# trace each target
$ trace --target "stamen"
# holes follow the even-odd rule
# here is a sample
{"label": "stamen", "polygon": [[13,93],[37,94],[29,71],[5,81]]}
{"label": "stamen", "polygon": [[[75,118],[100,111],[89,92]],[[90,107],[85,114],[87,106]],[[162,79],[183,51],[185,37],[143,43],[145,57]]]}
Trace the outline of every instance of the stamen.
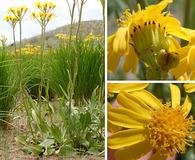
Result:
{"label": "stamen", "polygon": [[194,121],[191,117],[187,118],[184,117],[182,112],[181,109],[175,109],[166,104],[163,108],[158,111],[154,112],[148,127],[149,135],[149,139],[152,146],[157,150],[158,150],[161,155],[167,157],[174,156],[175,152],[179,152],[184,153],[186,148],[185,145],[191,146],[193,142],[193,138],[189,140],[189,137],[193,137],[195,133],[193,133],[192,128]]}

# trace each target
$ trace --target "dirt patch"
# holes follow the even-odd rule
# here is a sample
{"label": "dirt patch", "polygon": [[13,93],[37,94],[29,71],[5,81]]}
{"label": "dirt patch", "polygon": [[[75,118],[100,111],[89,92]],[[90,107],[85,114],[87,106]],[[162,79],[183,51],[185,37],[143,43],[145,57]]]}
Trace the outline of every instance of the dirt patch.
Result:
{"label": "dirt patch", "polygon": [[19,130],[11,128],[6,128],[8,129],[0,130],[0,160],[104,160],[104,157],[87,155],[83,156],[77,156],[69,158],[68,157],[52,156],[45,156],[39,157],[41,156],[35,156],[24,153],[21,149],[21,147],[18,143],[17,145],[14,138],[19,134]]}

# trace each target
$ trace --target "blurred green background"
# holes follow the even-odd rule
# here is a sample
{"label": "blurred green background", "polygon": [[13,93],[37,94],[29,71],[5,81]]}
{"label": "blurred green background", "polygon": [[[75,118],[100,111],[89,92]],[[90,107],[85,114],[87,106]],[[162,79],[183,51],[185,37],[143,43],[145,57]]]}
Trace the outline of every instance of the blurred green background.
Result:
{"label": "blurred green background", "polygon": [[[108,0],[108,5],[107,3],[108,9],[108,24],[107,26],[108,36],[112,34],[118,29],[117,20],[122,14],[125,9],[129,8],[132,10],[137,11],[137,3],[141,3],[142,8],[144,8],[144,5],[148,5],[157,3],[161,1],[162,0]],[[170,10],[171,14],[175,17],[179,19],[182,25],[183,26],[188,28],[195,29],[195,0],[173,0],[173,3],[168,6],[166,10]],[[111,74],[109,72],[108,76],[108,80],[119,80],[132,79],[136,79],[136,77],[139,77],[139,79],[146,79],[145,76],[145,72],[144,67],[142,63],[140,63],[138,69],[136,76],[129,73],[127,74],[123,73],[122,69],[119,67],[116,72]],[[169,77],[169,79],[174,79],[171,77]]]}

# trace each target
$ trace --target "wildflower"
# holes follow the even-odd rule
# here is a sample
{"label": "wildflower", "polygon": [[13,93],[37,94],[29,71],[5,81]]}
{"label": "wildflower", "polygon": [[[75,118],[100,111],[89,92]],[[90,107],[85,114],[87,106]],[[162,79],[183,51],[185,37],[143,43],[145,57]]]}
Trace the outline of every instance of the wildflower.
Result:
{"label": "wildflower", "polygon": [[123,129],[117,131],[108,137],[108,147],[111,149],[117,149],[115,156],[117,160],[127,160],[138,159],[153,149],[155,152],[152,158],[157,159],[165,159],[171,157],[180,152],[185,153],[186,145],[191,146],[195,138],[195,134],[192,130],[195,122],[192,117],[193,116],[188,117],[192,105],[188,96],[186,96],[184,103],[180,106],[181,94],[179,89],[177,86],[170,84],[171,102],[163,103],[159,100],[153,95],[149,92],[145,90],[137,91],[129,93],[125,92],[120,92],[117,97],[117,101],[121,107],[119,108],[113,108],[109,107],[108,116],[108,120],[113,124]]}
{"label": "wildflower", "polygon": [[[68,41],[70,39],[70,35],[65,34],[61,33],[62,34],[58,34],[54,35],[57,36],[55,37],[64,41]],[[71,38],[73,39],[71,40],[73,40],[77,39],[76,38],[75,34],[74,36],[73,34]]]}
{"label": "wildflower", "polygon": [[35,4],[37,8],[37,11],[33,12],[31,12],[31,14],[32,18],[37,20],[40,24],[41,26],[46,27],[46,26],[50,20],[54,18],[55,14],[54,16],[54,12],[53,14],[52,11],[56,6],[54,3],[50,2],[41,3],[40,1],[36,2]]}
{"label": "wildflower", "polygon": [[[129,9],[124,12],[122,17],[118,21],[120,27],[117,32],[112,35],[108,38],[108,71],[114,71],[118,64],[121,57],[125,55],[125,60],[123,68],[125,72],[131,71],[135,73],[138,60],[138,58],[144,62],[149,70],[151,70],[151,75],[156,76],[153,78],[159,78],[159,75],[157,75],[161,70],[166,72],[170,69],[176,66],[178,62],[178,56],[174,49],[176,49],[179,45],[177,41],[171,36],[174,36],[189,41],[190,38],[185,29],[182,28],[179,21],[171,16],[170,13],[162,12],[170,2],[171,4],[173,0],[162,0],[159,4],[147,6],[145,10],[141,10],[139,3],[138,6],[138,11],[131,13]],[[163,68],[167,55],[172,60],[168,62],[167,68]],[[159,60],[158,56],[162,57]]]}
{"label": "wildflower", "polygon": [[27,45],[26,44],[24,48],[22,48],[22,53],[25,54],[38,54],[40,50],[40,46],[36,46],[28,44]]}
{"label": "wildflower", "polygon": [[8,12],[8,14],[9,14],[16,17],[19,21],[21,21],[26,13],[28,9],[28,7],[26,6],[23,6],[19,7],[11,7]]}
{"label": "wildflower", "polygon": [[14,29],[16,25],[19,21],[19,19],[15,16],[9,15],[6,15],[4,18],[4,20],[10,24]]}

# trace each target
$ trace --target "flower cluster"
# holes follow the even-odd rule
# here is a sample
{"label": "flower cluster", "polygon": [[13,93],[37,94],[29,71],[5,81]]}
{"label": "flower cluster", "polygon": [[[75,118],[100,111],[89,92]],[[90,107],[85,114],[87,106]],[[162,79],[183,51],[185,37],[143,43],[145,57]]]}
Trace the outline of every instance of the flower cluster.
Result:
{"label": "flower cluster", "polygon": [[35,12],[31,12],[31,17],[32,15],[33,19],[35,19],[42,25],[46,26],[50,20],[54,18],[55,14],[54,16],[54,12],[53,14],[52,11],[56,6],[54,3],[50,2],[41,3],[39,0],[35,5],[36,5],[37,9]]}
{"label": "flower cluster", "polygon": [[[70,37],[71,36],[66,34],[60,33],[55,35],[56,37],[57,38],[64,41],[69,41]],[[74,35],[72,35],[71,40],[75,40],[76,38],[76,36]]]}
{"label": "flower cluster", "polygon": [[[138,3],[138,12],[126,10],[123,14],[118,20],[119,27],[117,31],[112,35],[108,37],[108,70],[112,72],[115,71],[120,61],[121,57],[125,57],[123,68],[125,72],[131,72],[135,73],[137,70],[138,61],[141,60],[145,65],[146,71],[146,75],[147,79],[167,79],[168,74],[172,74],[176,79],[185,78],[192,79],[192,72],[195,68],[193,63],[195,56],[192,54],[194,46],[194,31],[182,27],[178,19],[174,18],[168,11],[166,12],[164,11],[167,6],[174,1],[172,0],[163,0],[157,4],[151,5],[142,10]],[[180,45],[178,38],[189,42],[188,46],[182,47]]]}
{"label": "flower cluster", "polygon": [[12,27],[15,27],[18,22],[22,21],[22,20],[28,9],[26,6],[23,6],[19,7],[12,7],[8,10],[7,14],[4,18],[4,20],[8,22]]}
{"label": "flower cluster", "polygon": [[[115,104],[108,103],[108,129],[109,133],[108,140],[108,148],[115,150],[114,156],[116,160],[128,160],[137,159],[141,158],[151,152],[151,158],[156,160],[169,158],[173,157],[178,153],[184,153],[186,150],[186,145],[191,147],[195,138],[195,133],[193,130],[195,123],[192,116],[189,116],[190,111],[192,106],[190,99],[187,95],[182,105],[181,102],[181,95],[179,87],[170,83],[171,102],[163,102],[157,98],[151,93],[145,89],[149,84],[109,84],[109,92],[117,93],[116,100]],[[187,87],[190,92],[194,91],[194,85],[189,84]]]}
{"label": "flower cluster", "polygon": [[27,44],[27,46],[26,44],[24,48],[22,48],[22,53],[25,54],[36,54],[40,53],[40,46],[36,46],[29,44]]}
{"label": "flower cluster", "polygon": [[87,42],[100,41],[103,37],[100,35],[94,35],[92,32],[88,34],[85,39],[85,42]]}

